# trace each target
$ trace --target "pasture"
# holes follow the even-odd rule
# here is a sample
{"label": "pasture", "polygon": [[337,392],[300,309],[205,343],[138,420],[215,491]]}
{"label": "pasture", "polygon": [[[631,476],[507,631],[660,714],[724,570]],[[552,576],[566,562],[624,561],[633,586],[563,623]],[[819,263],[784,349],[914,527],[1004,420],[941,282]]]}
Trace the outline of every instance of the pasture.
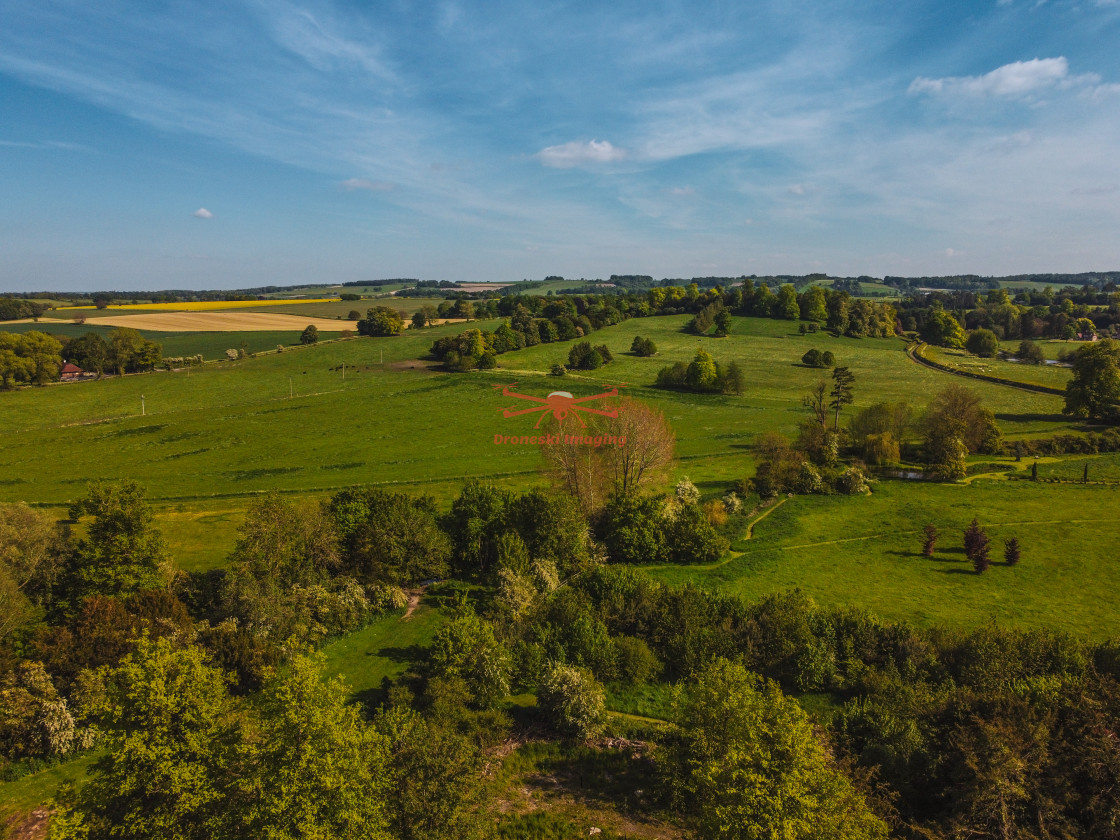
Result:
{"label": "pasture", "polygon": [[[964,486],[892,481],[876,483],[870,496],[811,496],[788,499],[755,527],[753,539],[733,543],[731,554],[712,566],[649,567],[648,571],[663,581],[677,583],[687,580],[751,599],[799,587],[822,605],[865,607],[881,619],[904,620],[923,626],[979,627],[991,620],[1016,627],[1059,627],[1085,638],[1100,639],[1120,635],[1120,618],[1112,595],[1120,585],[1120,570],[1110,549],[1120,538],[1120,518],[1113,513],[1120,498],[1120,486],[1051,485],[1026,481],[977,480]],[[975,516],[992,539],[992,568],[978,576],[963,552],[963,531]],[[933,523],[941,533],[934,557],[921,556],[923,526]],[[1012,567],[1003,564],[1003,542],[1018,537],[1023,550],[1021,563]]]}
{"label": "pasture", "polygon": [[[715,487],[754,473],[749,447],[757,433],[774,430],[793,435],[805,414],[800,398],[825,372],[800,366],[799,357],[811,346],[830,350],[855,373],[855,408],[881,400],[919,400],[958,380],[909,361],[898,339],[837,339],[824,335],[798,336],[789,323],[737,317],[731,338],[703,340],[719,362],[739,361],[748,381],[742,396],[696,395],[651,388],[659,367],[692,357],[699,339],[681,332],[686,316],[636,320],[594,333],[593,341],[609,345],[617,360],[595,372],[557,378],[545,375],[553,363],[566,360],[570,343],[542,345],[500,356],[498,370],[455,375],[437,371],[421,360],[435,337],[461,331],[459,324],[406,332],[402,337],[345,341],[173,373],[163,372],[1,394],[0,432],[7,442],[0,456],[0,499],[60,504],[79,495],[88,480],[129,476],[148,486],[152,499],[169,502],[240,497],[271,489],[307,493],[366,483],[407,486],[444,497],[471,475],[539,482],[540,455],[531,447],[493,445],[494,434],[530,433],[535,417],[502,420],[501,410],[512,403],[492,387],[517,381],[519,390],[540,395],[559,389],[590,395],[611,384],[630,383],[622,390],[663,410],[678,434],[679,473]],[[1045,435],[1075,427],[1059,414],[1061,399],[978,382],[969,384],[996,413],[1008,436]],[[653,337],[661,351],[653,358],[638,358],[627,353],[635,334]],[[43,452],[66,470],[42,470]]]}

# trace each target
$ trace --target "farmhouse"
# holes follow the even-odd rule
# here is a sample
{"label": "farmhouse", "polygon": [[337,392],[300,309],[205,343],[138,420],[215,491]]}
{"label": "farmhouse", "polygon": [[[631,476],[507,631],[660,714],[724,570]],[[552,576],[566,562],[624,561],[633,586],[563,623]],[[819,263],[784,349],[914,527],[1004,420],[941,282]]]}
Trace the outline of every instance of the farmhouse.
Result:
{"label": "farmhouse", "polygon": [[72,363],[66,363],[60,371],[60,379],[64,382],[80,381],[92,375]]}

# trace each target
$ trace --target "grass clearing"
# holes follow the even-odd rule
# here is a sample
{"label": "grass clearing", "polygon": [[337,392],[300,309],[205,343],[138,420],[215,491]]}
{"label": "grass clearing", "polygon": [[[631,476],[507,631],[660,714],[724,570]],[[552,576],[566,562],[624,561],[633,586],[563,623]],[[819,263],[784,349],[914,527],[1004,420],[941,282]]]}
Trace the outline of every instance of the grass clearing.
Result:
{"label": "grass clearing", "polygon": [[[739,555],[717,568],[705,571],[685,566],[647,568],[655,577],[670,583],[693,581],[751,599],[799,587],[823,605],[860,606],[887,620],[906,620],[922,626],[978,627],[993,619],[1008,626],[1061,628],[1090,639],[1120,636],[1120,618],[1111,595],[1120,585],[1120,567],[1104,548],[1120,540],[1120,520],[1112,512],[1120,498],[1118,487],[1037,484],[1027,481],[978,480],[966,486],[894,481],[878,483],[871,496],[814,496],[793,498],[757,526],[752,541],[731,546]],[[992,568],[977,576],[963,554],[962,532],[974,516],[985,528],[992,542]],[[921,528],[930,522],[942,532],[934,558],[921,557]],[[1013,536],[1019,539],[1024,553],[1018,566],[1008,567],[1002,561],[1003,541]]]}
{"label": "grass clearing", "polygon": [[369,706],[380,700],[380,693],[384,679],[397,677],[407,669],[409,663],[423,658],[425,649],[430,645],[436,632],[445,619],[443,613],[435,607],[422,603],[409,618],[403,620],[404,610],[398,610],[379,618],[362,629],[331,642],[323,647],[328,674],[342,676],[352,693],[353,698]]}

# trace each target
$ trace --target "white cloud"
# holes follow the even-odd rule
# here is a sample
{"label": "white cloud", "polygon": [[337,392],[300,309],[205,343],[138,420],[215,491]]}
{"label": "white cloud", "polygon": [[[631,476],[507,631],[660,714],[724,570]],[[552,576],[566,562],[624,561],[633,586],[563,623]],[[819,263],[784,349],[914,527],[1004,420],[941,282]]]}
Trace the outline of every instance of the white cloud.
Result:
{"label": "white cloud", "polygon": [[626,150],[616,147],[608,141],[591,140],[586,142],[573,141],[560,145],[547,147],[535,155],[543,165],[554,168],[570,168],[590,165],[611,163],[624,159],[627,155]]}
{"label": "white cloud", "polygon": [[806,193],[806,189],[805,185],[801,184],[794,184],[787,189],[790,194],[801,196]]}
{"label": "white cloud", "polygon": [[341,187],[347,191],[360,190],[379,192],[392,191],[395,187],[394,183],[387,182],[377,182],[366,179],[356,178],[351,178],[341,182]]}
{"label": "white cloud", "polygon": [[979,76],[947,77],[936,79],[918,77],[910,84],[909,93],[914,94],[980,96],[995,96],[1011,98],[1020,98],[1052,88],[1066,88],[1100,82],[1096,74],[1070,76],[1068,62],[1065,57],[1057,57],[1013,62],[997,68],[986,74]]}
{"label": "white cloud", "polygon": [[695,194],[695,190],[690,186],[686,186],[684,187],[674,187],[669,190],[669,194],[675,196],[691,196]]}
{"label": "white cloud", "polygon": [[195,211],[192,215],[197,218],[207,220],[213,218],[213,213],[206,208],[202,207]]}

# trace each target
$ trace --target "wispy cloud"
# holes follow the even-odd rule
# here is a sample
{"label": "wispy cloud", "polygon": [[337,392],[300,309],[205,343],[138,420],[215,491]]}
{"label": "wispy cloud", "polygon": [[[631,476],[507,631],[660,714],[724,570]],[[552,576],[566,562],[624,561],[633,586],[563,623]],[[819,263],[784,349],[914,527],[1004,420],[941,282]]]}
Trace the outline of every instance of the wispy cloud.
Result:
{"label": "wispy cloud", "polygon": [[206,220],[212,219],[215,215],[205,207],[201,207],[192,214],[196,218]]}
{"label": "wispy cloud", "polygon": [[360,178],[351,178],[341,182],[340,186],[347,191],[361,190],[375,192],[385,192],[392,191],[395,187],[394,183],[382,181],[376,181]]}
{"label": "wispy cloud", "polygon": [[1091,86],[1099,82],[1101,78],[1096,74],[1070,75],[1068,60],[1062,56],[1054,58],[1034,59],[1009,63],[980,76],[947,77],[935,79],[919,77],[912,82],[909,88],[910,94],[919,94],[960,96],[1021,98],[1049,90]]}
{"label": "wispy cloud", "polygon": [[555,168],[568,168],[607,164],[621,161],[627,157],[627,151],[617,147],[605,140],[593,140],[587,141],[573,141],[560,145],[550,146],[543,149],[535,155],[544,166]]}

